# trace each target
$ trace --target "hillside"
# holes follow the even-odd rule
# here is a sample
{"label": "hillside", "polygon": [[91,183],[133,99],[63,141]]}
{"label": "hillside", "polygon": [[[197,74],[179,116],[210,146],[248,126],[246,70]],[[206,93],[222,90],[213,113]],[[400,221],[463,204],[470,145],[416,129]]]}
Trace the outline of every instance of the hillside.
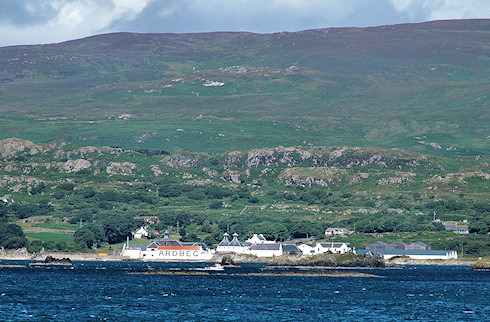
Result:
{"label": "hillside", "polygon": [[[490,210],[488,204],[490,172],[488,158],[451,158],[393,149],[350,147],[282,147],[215,154],[185,152],[172,154],[157,150],[136,150],[108,147],[76,146],[69,144],[41,144],[13,138],[0,141],[1,162],[0,193],[7,202],[0,204],[0,216],[19,220],[24,229],[38,231],[75,231],[99,223],[105,228],[107,220],[136,220],[134,224],[151,223],[152,229],[163,230],[173,226],[175,232],[192,240],[203,239],[210,245],[220,240],[223,232],[229,229],[243,236],[259,231],[273,239],[321,236],[327,226],[340,226],[366,233],[405,234],[407,240],[423,239],[438,247],[465,247],[468,254],[488,254],[490,238],[486,235]],[[469,221],[472,236],[459,236],[451,232],[441,234],[442,224],[433,222],[435,212],[439,220]],[[354,241],[358,247],[376,237],[372,236]]]}
{"label": "hillside", "polygon": [[110,145],[136,149],[149,148],[175,152],[184,150],[213,153],[280,146],[374,146],[406,149],[449,156],[479,155],[488,156],[490,151],[488,142],[490,53],[490,20],[460,20],[362,28],[331,28],[288,33],[263,34],[243,33],[162,34],[140,34],[122,33],[102,35],[57,44],[0,48],[0,138],[17,137],[44,143],[69,142],[81,145]]}
{"label": "hillside", "polygon": [[[0,47],[0,231],[13,230],[6,222],[21,224],[29,243],[20,230],[2,237],[1,244],[15,249],[29,244],[29,251],[51,250],[86,251],[96,243],[112,247],[125,240],[130,231],[146,223],[154,233],[170,228],[172,234],[186,240],[202,240],[211,245],[220,240],[224,231],[236,232],[245,237],[257,231],[272,239],[322,237],[325,227],[346,227],[358,233],[348,239],[357,248],[376,239],[428,242],[435,249],[463,249],[467,255],[490,255],[489,157],[490,20],[459,20],[364,28],[331,28],[288,33],[106,34],[52,45]],[[447,231],[435,218],[469,225],[470,234],[462,236]]]}

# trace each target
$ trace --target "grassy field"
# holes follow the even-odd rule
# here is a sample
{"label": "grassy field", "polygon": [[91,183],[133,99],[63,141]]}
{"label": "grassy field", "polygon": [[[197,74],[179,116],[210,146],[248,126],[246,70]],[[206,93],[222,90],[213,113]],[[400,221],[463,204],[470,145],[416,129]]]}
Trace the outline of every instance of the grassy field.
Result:
{"label": "grassy field", "polygon": [[40,240],[44,242],[52,241],[55,242],[66,242],[73,241],[73,233],[51,232],[41,232],[29,231],[25,231],[24,233],[29,240]]}

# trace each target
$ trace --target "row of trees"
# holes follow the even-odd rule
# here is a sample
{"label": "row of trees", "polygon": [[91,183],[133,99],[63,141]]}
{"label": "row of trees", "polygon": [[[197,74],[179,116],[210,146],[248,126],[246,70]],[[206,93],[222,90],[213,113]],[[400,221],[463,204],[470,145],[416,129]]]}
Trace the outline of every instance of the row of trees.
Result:
{"label": "row of trees", "polygon": [[106,242],[110,244],[119,243],[125,241],[127,237],[131,237],[132,232],[142,225],[143,225],[143,221],[127,215],[122,215],[112,216],[108,215],[101,218],[96,222],[88,223],[77,230],[74,235],[74,239],[75,243],[81,243],[90,248],[94,245],[99,245],[102,243]]}

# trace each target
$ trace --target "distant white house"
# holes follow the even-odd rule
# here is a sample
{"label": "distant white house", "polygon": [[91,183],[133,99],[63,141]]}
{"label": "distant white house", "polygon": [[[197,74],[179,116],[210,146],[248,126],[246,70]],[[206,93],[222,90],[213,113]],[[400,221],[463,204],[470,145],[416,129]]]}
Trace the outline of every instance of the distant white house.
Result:
{"label": "distant white house", "polygon": [[326,243],[318,243],[315,245],[307,244],[303,244],[297,247],[302,251],[303,255],[314,255],[321,254],[327,252],[342,254],[349,252],[352,250],[347,243],[331,242]]}
{"label": "distant white house", "polygon": [[345,236],[351,235],[353,232],[345,228],[334,228],[330,227],[325,230],[325,235],[328,236],[332,236],[336,235]]}
{"label": "distant white house", "polygon": [[255,234],[249,239],[245,241],[251,244],[273,244],[276,242],[274,241],[269,241],[262,235],[264,234]]}
{"label": "distant white house", "polygon": [[144,227],[140,227],[133,235],[135,239],[137,239],[148,238],[149,234],[149,231]]}
{"label": "distant white house", "polygon": [[446,231],[453,231],[454,233],[463,234],[469,234],[468,225],[459,225],[458,222],[448,221],[446,222],[442,222],[443,225]]}
{"label": "distant white house", "polygon": [[301,250],[301,251],[303,255],[315,255],[315,245],[306,244],[302,244],[297,247]]}

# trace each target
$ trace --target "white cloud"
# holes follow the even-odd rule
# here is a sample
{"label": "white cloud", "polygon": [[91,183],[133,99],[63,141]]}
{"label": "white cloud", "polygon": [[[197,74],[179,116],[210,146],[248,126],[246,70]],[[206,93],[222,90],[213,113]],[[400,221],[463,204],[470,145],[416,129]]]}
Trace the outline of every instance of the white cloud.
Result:
{"label": "white cloud", "polygon": [[19,27],[0,23],[0,35],[1,33],[0,45],[15,43],[43,43],[58,42],[91,35],[104,32],[113,22],[121,20],[132,20],[136,18],[152,0],[44,0],[38,1],[34,0],[30,0],[26,5],[25,9],[33,16],[37,15],[42,16],[49,12],[53,14],[46,19],[34,25],[27,25],[23,27]]}
{"label": "white cloud", "polygon": [[210,14],[222,15],[224,14],[236,16],[244,15],[255,16],[269,16],[274,17],[278,13],[283,12],[287,12],[293,15],[306,16],[344,15],[353,10],[363,1],[361,0],[303,0],[181,0],[180,3],[185,4],[192,10],[201,12],[204,11]]}
{"label": "white cloud", "polygon": [[412,19],[418,14],[423,14],[423,19],[430,20],[459,19],[484,18],[490,18],[490,1],[486,0],[405,0],[389,0],[395,10],[406,14]]}
{"label": "white cloud", "polygon": [[26,0],[9,3],[0,1],[0,46],[20,44],[50,43],[64,41],[107,32],[120,31],[149,32],[182,32],[217,31],[221,30],[263,32],[292,31],[314,28],[344,26],[360,26],[415,22],[427,20],[476,18],[490,18],[490,0],[253,0]]}

